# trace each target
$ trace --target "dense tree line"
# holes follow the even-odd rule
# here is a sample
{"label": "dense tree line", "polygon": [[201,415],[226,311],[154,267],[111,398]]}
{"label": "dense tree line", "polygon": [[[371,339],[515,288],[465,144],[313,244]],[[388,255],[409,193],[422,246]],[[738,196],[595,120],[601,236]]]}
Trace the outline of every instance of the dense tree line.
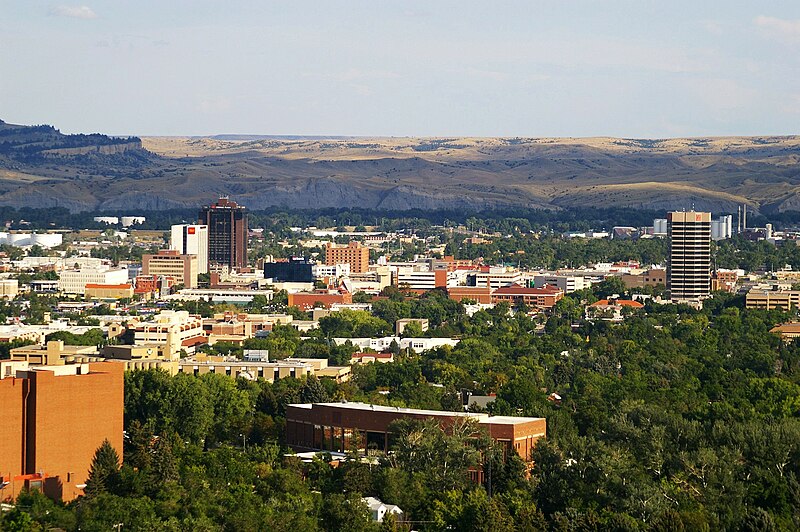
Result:
{"label": "dense tree line", "polygon": [[[172,529],[229,530],[256,529],[371,530],[360,495],[372,495],[403,508],[418,530],[792,530],[800,524],[800,348],[768,332],[772,326],[797,316],[783,312],[742,309],[741,298],[719,294],[700,311],[681,306],[648,306],[621,324],[584,322],[580,317],[581,299],[601,295],[599,286],[594,293],[565,297],[549,317],[510,314],[505,306],[467,316],[457,303],[450,310],[436,294],[415,303],[397,296],[377,306],[375,319],[387,326],[396,316],[421,315],[439,301],[442,322],[432,330],[460,334],[461,343],[422,354],[398,352],[395,363],[357,366],[349,383],[312,378],[253,381],[212,374],[171,376],[157,371],[130,372],[126,377],[126,440],[121,468],[102,482],[103,488],[63,508],[34,494],[21,496],[19,508],[4,519],[72,529],[103,530],[123,521],[127,530]],[[305,466],[287,455],[283,440],[284,408],[294,402],[351,400],[398,406],[459,410],[461,391],[496,395],[488,408],[493,414],[540,416],[548,419],[548,436],[535,448],[534,465],[528,478],[518,460],[506,460],[472,430],[450,433],[414,422],[397,427],[397,452],[368,461],[353,459],[333,469],[324,454]],[[331,336],[380,325],[361,315],[344,316],[306,341],[281,328],[277,336],[293,354],[329,356]],[[492,485],[469,482],[469,470],[492,463]],[[562,400],[548,400],[555,391]]]}

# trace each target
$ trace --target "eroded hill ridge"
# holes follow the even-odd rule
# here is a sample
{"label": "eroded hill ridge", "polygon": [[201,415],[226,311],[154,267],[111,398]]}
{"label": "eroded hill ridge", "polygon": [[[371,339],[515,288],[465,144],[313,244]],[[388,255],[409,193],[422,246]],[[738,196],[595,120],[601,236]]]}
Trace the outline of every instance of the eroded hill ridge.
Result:
{"label": "eroded hill ridge", "polygon": [[511,206],[559,209],[574,206],[622,206],[653,209],[697,208],[716,212],[735,211],[737,204],[748,203],[752,209],[763,211],[800,210],[800,136],[663,139],[567,138],[353,138],[283,137],[231,135],[212,137],[111,137],[103,135],[64,135],[50,126],[18,126],[0,123],[0,204],[37,207],[64,206],[74,210],[151,209],[193,207],[218,194],[230,195],[253,210],[277,205],[292,208],[353,207],[380,209],[481,209]]}

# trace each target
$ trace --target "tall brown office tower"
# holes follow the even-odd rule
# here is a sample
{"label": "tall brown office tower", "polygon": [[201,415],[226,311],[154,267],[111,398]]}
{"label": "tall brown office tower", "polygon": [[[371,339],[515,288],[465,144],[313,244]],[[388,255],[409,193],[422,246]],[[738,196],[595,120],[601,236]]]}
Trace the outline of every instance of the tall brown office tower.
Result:
{"label": "tall brown office tower", "polygon": [[226,197],[222,197],[215,204],[203,206],[199,214],[199,223],[208,226],[208,261],[210,266],[227,266],[231,268],[244,268],[247,264],[247,245],[248,229],[246,209]]}

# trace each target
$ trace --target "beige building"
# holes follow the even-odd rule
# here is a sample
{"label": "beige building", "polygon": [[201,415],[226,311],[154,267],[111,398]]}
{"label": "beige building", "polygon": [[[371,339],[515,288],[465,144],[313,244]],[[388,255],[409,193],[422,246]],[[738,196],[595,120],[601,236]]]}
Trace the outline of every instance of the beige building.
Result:
{"label": "beige building", "polygon": [[325,253],[325,264],[331,266],[338,264],[349,264],[351,273],[363,273],[367,271],[369,267],[369,249],[357,242],[352,241],[346,246],[340,246],[330,243],[326,244]]}
{"label": "beige building", "polygon": [[17,279],[2,279],[0,282],[0,298],[5,299],[14,299],[18,295],[19,289],[19,284]]}
{"label": "beige building", "polygon": [[625,274],[621,275],[621,278],[627,288],[640,288],[646,286],[657,286],[659,285],[666,286],[667,282],[667,274],[665,269],[660,268],[658,269],[653,269],[637,274]]}
{"label": "beige building", "polygon": [[351,366],[328,366],[328,359],[312,358],[287,358],[283,362],[292,363],[297,363],[309,365],[312,369],[314,375],[321,378],[324,377],[332,378],[338,382],[345,382],[350,379],[351,371]]}
{"label": "beige building", "polygon": [[241,377],[249,380],[264,379],[270,382],[284,378],[295,378],[315,374],[312,366],[301,361],[279,361],[275,362],[257,361],[243,361],[234,357],[224,356],[197,355],[179,360],[179,372],[200,375],[209,373],[222,374],[236,378]]}
{"label": "beige building", "polygon": [[152,320],[145,322],[138,322],[133,325],[134,331],[134,341],[135,345],[159,344],[167,344],[170,351],[176,353],[182,350],[192,354],[196,347],[207,343],[207,336],[203,328],[203,322],[201,317],[190,314],[186,311],[163,310],[160,314],[153,316]]}
{"label": "beige building", "polygon": [[132,298],[134,294],[134,290],[132,284],[116,284],[112,285],[98,284],[87,284],[85,288],[85,293],[84,295],[86,299],[128,299]]}
{"label": "beige building", "polygon": [[84,295],[85,293],[87,284],[112,285],[118,285],[128,283],[128,270],[125,268],[82,268],[75,270],[65,270],[59,273],[58,287],[60,291],[66,294],[73,294]]}
{"label": "beige building", "polygon": [[142,262],[142,274],[146,275],[174,277],[176,284],[182,284],[186,288],[197,288],[198,266],[198,259],[196,255],[185,255],[173,250],[161,250],[157,255],[143,255]]}
{"label": "beige building", "polygon": [[782,324],[771,329],[770,332],[775,334],[779,334],[784,341],[789,342],[793,341],[800,336],[800,323],[796,322]]}
{"label": "beige building", "polygon": [[800,291],[788,290],[768,290],[753,288],[746,294],[746,308],[753,309],[762,309],[771,310],[779,308],[787,310],[800,306]]}
{"label": "beige building", "polygon": [[417,323],[421,328],[422,332],[428,331],[429,327],[429,320],[427,319],[405,318],[397,320],[395,325],[396,329],[396,333],[398,336],[402,335],[407,325],[411,323]]}
{"label": "beige building", "polygon": [[23,361],[33,365],[45,365],[49,366],[62,365],[66,362],[73,362],[77,359],[92,358],[91,362],[100,360],[96,346],[80,346],[66,345],[61,341],[50,341],[45,345],[31,345],[15,348],[10,350],[10,359],[13,361]]}

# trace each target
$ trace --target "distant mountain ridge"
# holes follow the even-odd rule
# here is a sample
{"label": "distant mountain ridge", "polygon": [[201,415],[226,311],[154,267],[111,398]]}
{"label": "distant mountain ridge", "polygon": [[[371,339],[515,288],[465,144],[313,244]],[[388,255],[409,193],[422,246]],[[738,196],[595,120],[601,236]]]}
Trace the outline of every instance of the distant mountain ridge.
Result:
{"label": "distant mountain ridge", "polygon": [[104,154],[114,154],[132,150],[142,150],[141,138],[136,137],[112,137],[100,134],[76,134],[66,135],[49,125],[25,126],[10,124],[0,120],[0,154],[12,158],[34,158],[38,156],[85,155],[94,152]]}
{"label": "distant mountain ridge", "polygon": [[252,209],[280,206],[289,208],[450,209],[478,210],[507,207],[562,209],[579,206],[679,209],[693,207],[716,212],[735,212],[737,204],[747,203],[754,212],[800,210],[800,137],[742,137],[682,139],[548,138],[383,138],[250,135],[222,135],[214,137],[112,137],[104,135],[64,135],[51,126],[20,126],[0,122],[0,204],[37,207],[63,206],[73,210],[142,210],[195,207],[218,195],[228,195]]}

